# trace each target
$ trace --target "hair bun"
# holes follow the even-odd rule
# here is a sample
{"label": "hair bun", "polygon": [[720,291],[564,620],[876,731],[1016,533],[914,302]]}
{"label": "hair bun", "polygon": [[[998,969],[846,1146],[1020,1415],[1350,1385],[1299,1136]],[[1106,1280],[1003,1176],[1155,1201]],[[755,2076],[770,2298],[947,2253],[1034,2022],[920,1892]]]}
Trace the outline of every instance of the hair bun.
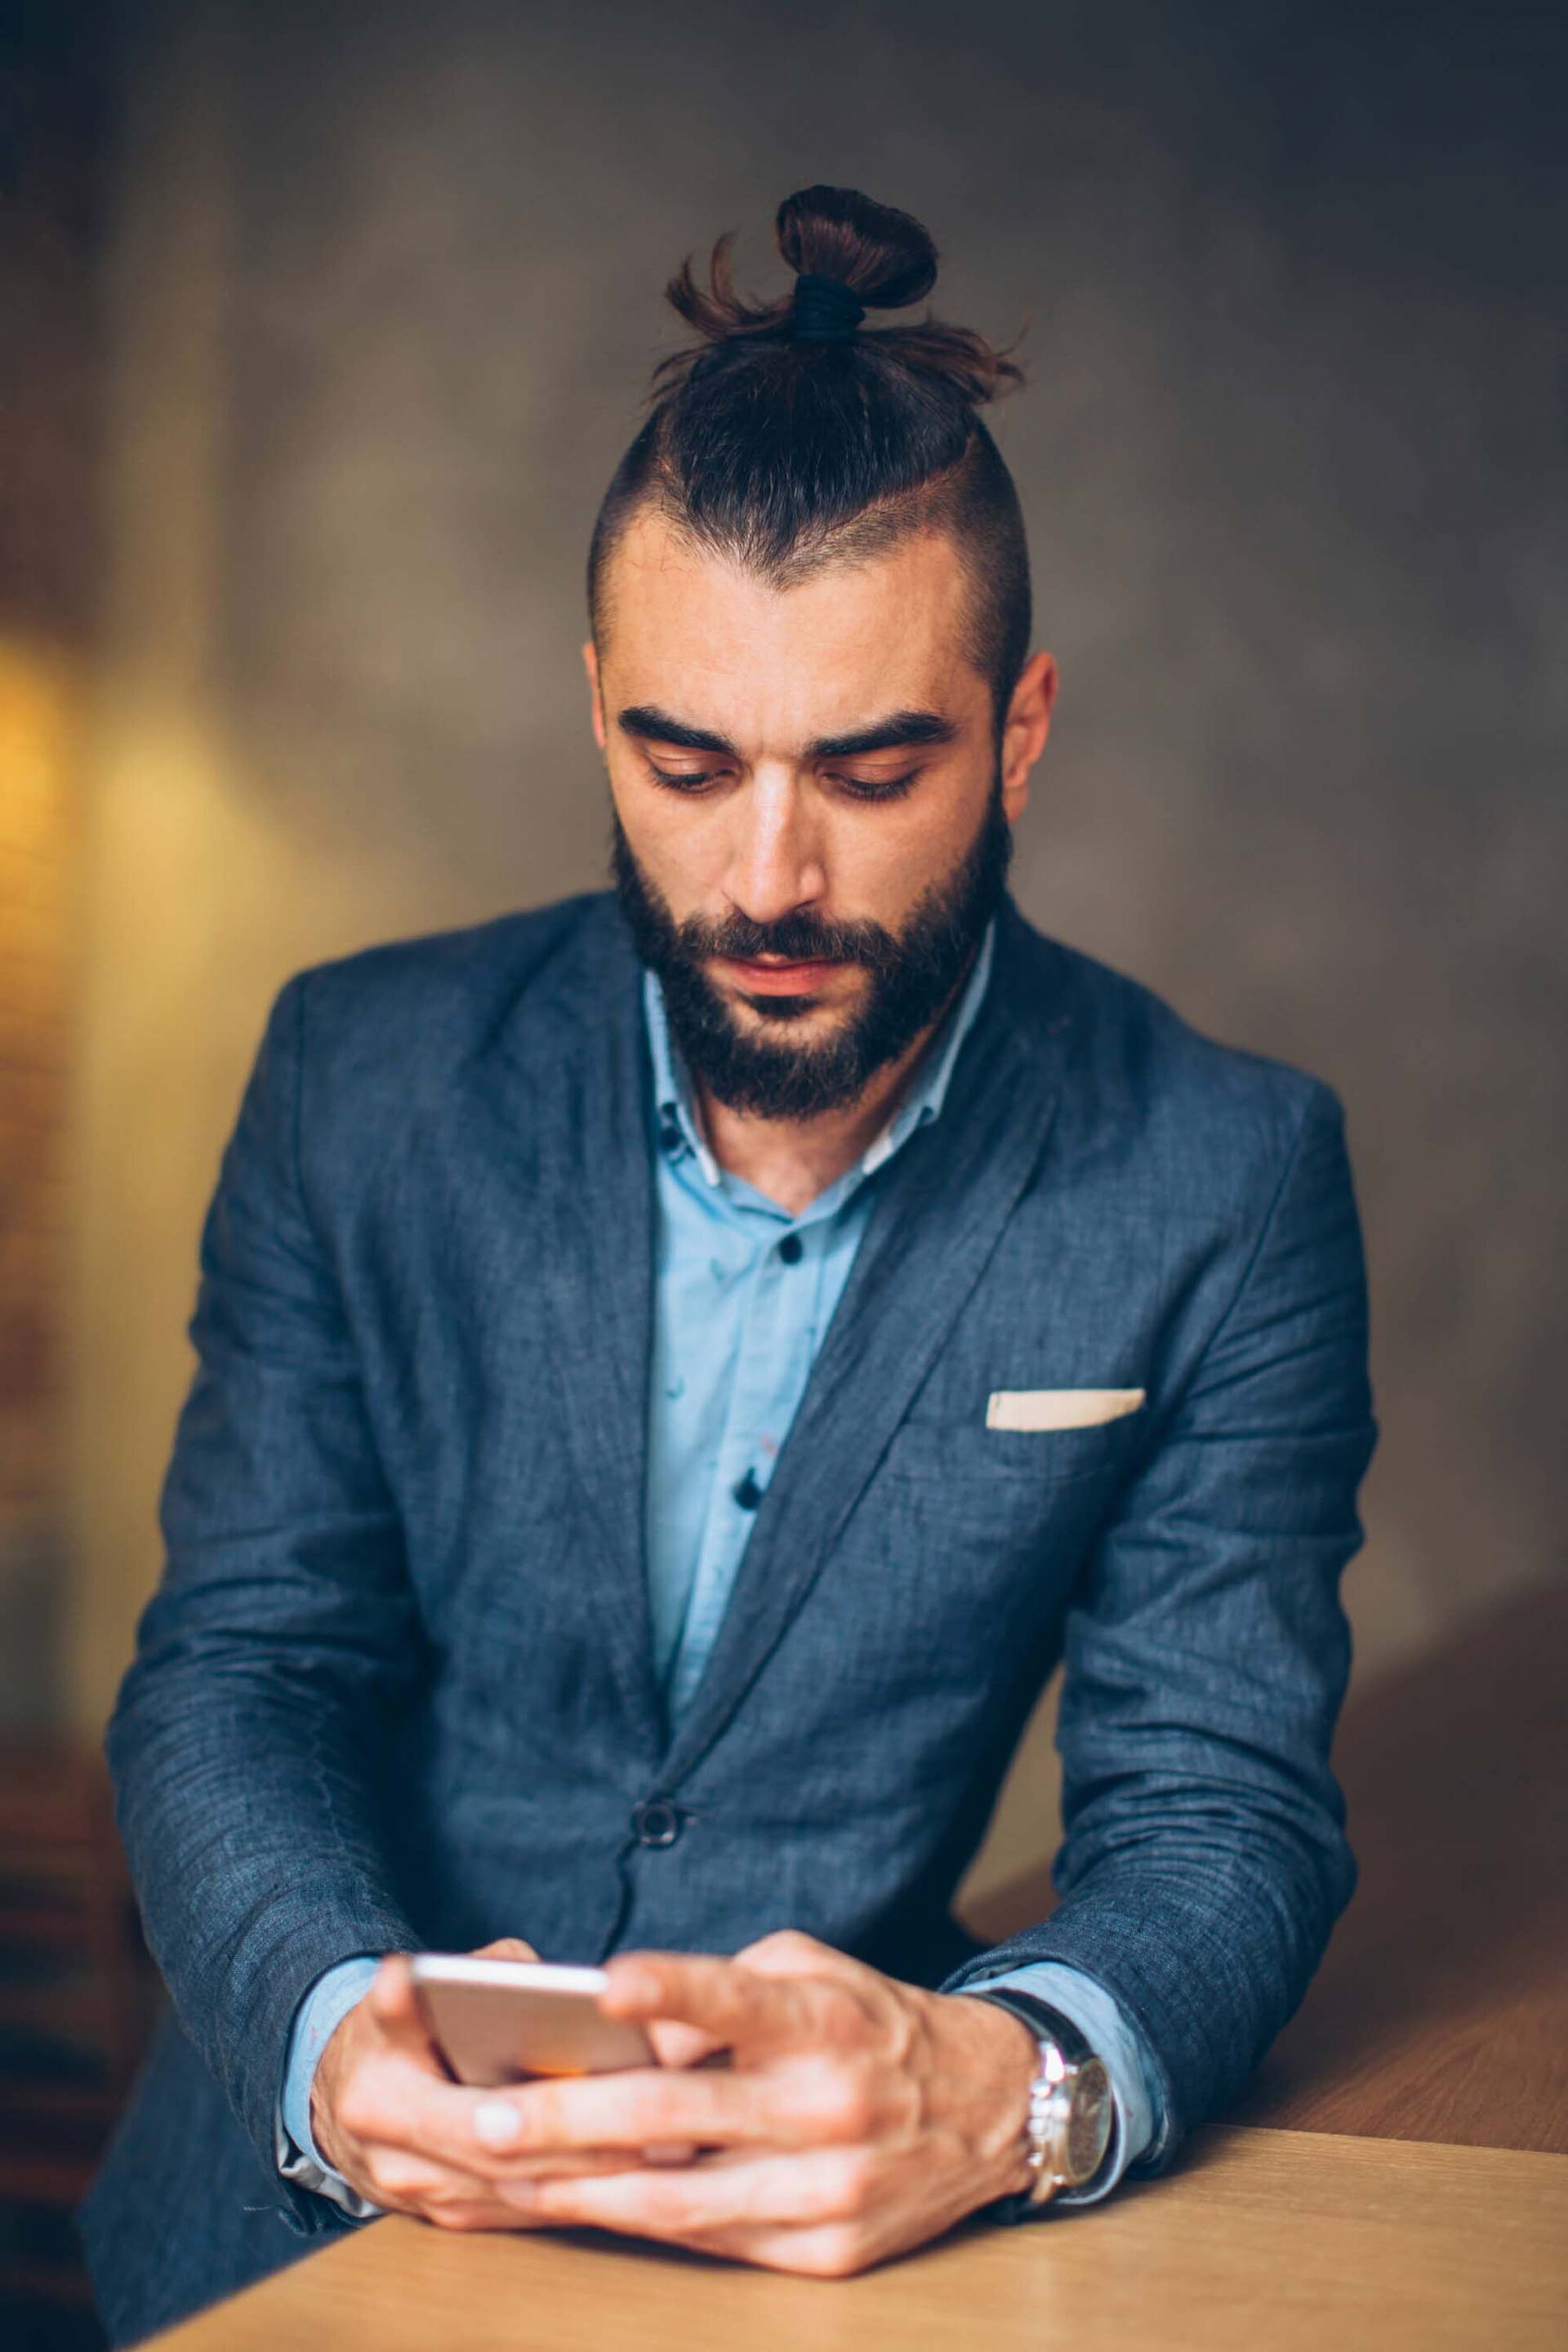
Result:
{"label": "hair bun", "polygon": [[850,290],[867,308],[897,309],[914,303],[931,292],[937,276],[937,248],[922,225],[905,212],[876,202],[857,190],[816,184],[787,196],[779,208],[774,225],[779,252],[793,270],[834,281]]}
{"label": "hair bun", "polygon": [[[798,314],[794,290],[766,299],[746,299],[735,289],[731,258],[735,231],[721,235],[712,249],[705,286],[698,281],[689,255],[665,289],[668,302],[704,341],[668,355],[654,369],[649,395],[657,401],[718,367],[760,368],[753,393],[772,369],[778,383],[794,383],[803,363],[823,372],[826,349],[836,352],[833,367],[901,373],[908,390],[925,399],[934,388],[973,410],[1023,382],[1023,371],[1010,356],[971,330],[926,318],[867,328],[847,338],[797,340]],[[868,310],[897,310],[919,301],[931,291],[937,275],[937,247],[921,224],[901,210],[875,202],[858,191],[817,184],[786,196],[775,217],[778,249],[798,279],[826,281]]]}

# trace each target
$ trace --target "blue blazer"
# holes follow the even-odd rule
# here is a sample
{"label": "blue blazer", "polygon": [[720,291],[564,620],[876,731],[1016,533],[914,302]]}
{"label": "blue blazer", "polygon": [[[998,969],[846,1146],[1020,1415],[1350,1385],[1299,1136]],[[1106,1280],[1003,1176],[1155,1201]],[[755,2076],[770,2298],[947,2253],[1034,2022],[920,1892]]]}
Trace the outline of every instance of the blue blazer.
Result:
{"label": "blue blazer", "polygon": [[[1001,909],[993,979],[938,1120],[894,1160],[767,1490],[702,1684],[672,1735],[652,1675],[641,1521],[655,1205],[641,1106],[649,1080],[636,956],[612,894],[600,891],[461,931],[382,947],[296,976],[274,1005],[204,1230],[192,1382],[162,1498],[167,1560],[108,1734],[121,1831],[173,2011],[83,2213],[92,2273],[115,2338],[123,2342],[288,2259],[343,2219],[274,2170],[274,2107],[294,2008],[321,1972],[349,1954],[526,1935],[548,1958],[588,1963],[628,1946],[727,1949],[790,1924],[914,1981],[954,1990],[982,1970],[982,1948],[949,1909],[1031,1706],[1065,1650],[1058,1906],[983,1961],[1061,1958],[1098,1978],[1139,2023],[1161,2072],[1168,2131],[1140,2168],[1153,2171],[1232,2095],[1299,2002],[1354,1879],[1328,1750],[1350,1659],[1337,1584],[1362,1536],[1356,1490],[1374,1446],[1362,1244],[1338,1097],[1300,1070],[1202,1037],[1152,992]],[[989,1427],[994,1391],[1142,1389],[1142,1408],[1085,1427]],[[656,1799],[678,1809],[673,1843],[641,1842],[638,1809]]]}

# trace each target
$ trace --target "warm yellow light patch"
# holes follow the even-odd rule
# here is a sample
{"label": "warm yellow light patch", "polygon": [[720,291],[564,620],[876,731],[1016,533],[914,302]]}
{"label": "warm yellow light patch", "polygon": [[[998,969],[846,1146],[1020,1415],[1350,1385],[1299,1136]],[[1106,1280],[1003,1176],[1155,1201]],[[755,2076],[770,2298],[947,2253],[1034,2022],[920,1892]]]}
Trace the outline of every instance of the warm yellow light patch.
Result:
{"label": "warm yellow light patch", "polygon": [[79,743],[77,672],[68,657],[18,639],[0,639],[0,1555],[46,1540],[43,1519],[59,1507],[64,1203],[63,1141],[68,1070],[68,1024],[72,959],[68,936],[75,821],[73,772]]}

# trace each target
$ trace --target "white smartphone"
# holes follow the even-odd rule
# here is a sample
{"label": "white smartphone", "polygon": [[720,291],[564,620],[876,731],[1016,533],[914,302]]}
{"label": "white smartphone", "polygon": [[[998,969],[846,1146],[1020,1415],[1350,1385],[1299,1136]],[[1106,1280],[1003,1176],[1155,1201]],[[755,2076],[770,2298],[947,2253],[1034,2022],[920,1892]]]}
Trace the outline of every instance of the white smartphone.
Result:
{"label": "white smartphone", "polygon": [[647,2037],[637,2024],[604,2015],[595,1998],[608,1981],[602,1969],[461,1955],[421,1953],[412,1957],[411,1968],[417,2000],[433,2040],[457,2082],[475,2087],[496,2087],[534,2075],[573,2075],[655,2065],[658,2060]]}

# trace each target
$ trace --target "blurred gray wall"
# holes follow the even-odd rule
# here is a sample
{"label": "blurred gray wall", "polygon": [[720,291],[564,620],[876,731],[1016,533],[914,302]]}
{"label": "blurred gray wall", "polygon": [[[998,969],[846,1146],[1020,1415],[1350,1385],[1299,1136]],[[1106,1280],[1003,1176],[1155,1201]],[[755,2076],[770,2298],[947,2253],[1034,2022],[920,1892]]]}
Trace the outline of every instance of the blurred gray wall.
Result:
{"label": "blurred gray wall", "polygon": [[1319,1072],[1344,1096],[1371,1257],[1380,1452],[1363,1495],[1369,1543],[1348,1582],[1364,1672],[1436,1638],[1497,1595],[1563,1567],[1563,1261],[1564,749],[1561,188],[1551,169],[1544,38],[1521,14],[1461,20],[1436,11],[974,5],[379,6],[212,5],[142,11],[116,278],[114,566],[87,897],[92,936],[79,1125],[79,1708],[101,1711],[158,1559],[151,1510],[184,1378],[196,1225],[271,989],[300,962],[371,940],[540,902],[603,879],[606,803],[578,666],[585,537],[655,359],[678,335],[659,289],[683,254],[739,226],[742,282],[775,283],[770,218],[783,194],[815,178],[850,183],[920,214],[944,249],[936,308],[1005,340],[1024,324],[1033,384],[994,415],[1029,515],[1039,627],[1064,673],[1058,726],[1020,835],[1015,888],[1034,920],[1152,984],[1202,1027]]}

